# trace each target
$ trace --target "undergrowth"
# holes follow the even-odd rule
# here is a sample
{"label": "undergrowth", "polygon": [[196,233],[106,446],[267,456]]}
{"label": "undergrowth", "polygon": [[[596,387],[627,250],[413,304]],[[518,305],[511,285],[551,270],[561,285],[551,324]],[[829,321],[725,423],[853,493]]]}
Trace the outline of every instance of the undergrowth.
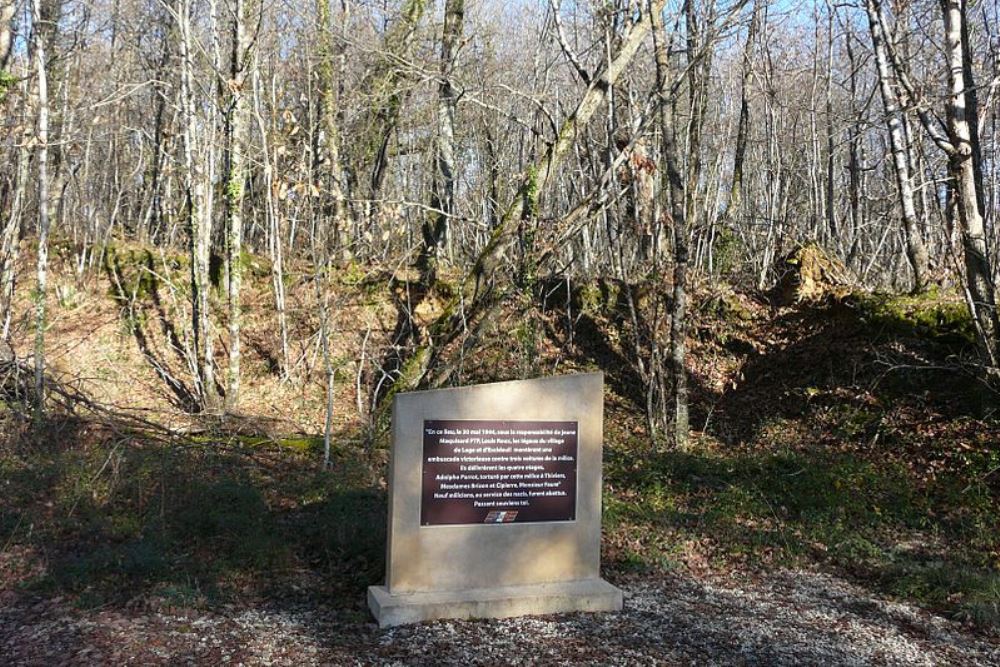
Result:
{"label": "undergrowth", "polygon": [[612,491],[605,495],[605,522],[611,537],[608,557],[626,569],[683,569],[703,558],[716,567],[750,571],[770,567],[807,567],[817,563],[831,566],[900,598],[914,600],[987,625],[1000,625],[1000,574],[997,570],[1000,539],[996,529],[997,500],[982,483],[970,483],[970,477],[948,474],[926,484],[899,464],[876,464],[851,455],[793,451],[728,453],[704,442],[691,452],[631,453],[615,452],[605,475]]}
{"label": "undergrowth", "polygon": [[[83,606],[139,602],[178,605],[210,604],[256,595],[280,596],[304,590],[319,596],[355,593],[382,575],[386,498],[373,481],[361,453],[337,447],[331,469],[318,467],[315,438],[291,438],[289,443],[233,440],[178,446],[99,438],[81,446],[68,447],[39,444],[4,454],[5,503],[0,508],[0,544],[18,545],[36,555],[36,571],[16,584],[28,593],[72,595]],[[311,575],[301,582],[302,571]]]}

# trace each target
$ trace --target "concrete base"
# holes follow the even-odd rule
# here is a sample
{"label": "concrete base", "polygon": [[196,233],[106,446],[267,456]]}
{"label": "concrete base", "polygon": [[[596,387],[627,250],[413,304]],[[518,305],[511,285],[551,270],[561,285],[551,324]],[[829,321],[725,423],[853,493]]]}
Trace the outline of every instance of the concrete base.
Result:
{"label": "concrete base", "polygon": [[623,605],[622,591],[602,579],[595,580],[442,592],[423,592],[391,595],[385,586],[371,586],[368,590],[368,605],[381,628],[439,619],[495,618],[583,611],[587,612],[620,611]]}

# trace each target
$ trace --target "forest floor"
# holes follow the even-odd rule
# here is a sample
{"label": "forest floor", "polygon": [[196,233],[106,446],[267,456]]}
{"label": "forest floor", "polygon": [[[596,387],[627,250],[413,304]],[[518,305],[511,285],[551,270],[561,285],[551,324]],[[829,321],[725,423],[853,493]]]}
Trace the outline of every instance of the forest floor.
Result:
{"label": "forest floor", "polygon": [[444,621],[379,630],[357,605],[327,604],[310,601],[273,601],[256,604],[230,604],[210,609],[179,609],[158,612],[136,611],[114,607],[80,610],[62,598],[35,601],[22,597],[0,607],[0,652],[10,664],[65,665],[124,664],[151,665],[203,664],[286,665],[500,665],[504,664],[691,665],[857,665],[880,664],[946,665],[996,665],[1000,660],[1000,642],[912,605],[892,602],[837,577],[814,572],[782,570],[749,578],[671,574],[613,579],[626,592],[625,610],[610,614],[577,614],[480,621]]}
{"label": "forest floor", "polygon": [[[696,290],[691,338],[693,442],[684,452],[653,444],[646,427],[642,386],[630,361],[630,319],[622,305],[623,285],[607,280],[549,294],[528,313],[510,311],[459,369],[463,383],[602,369],[606,379],[604,575],[627,592],[623,613],[439,623],[382,631],[367,616],[364,590],[384,574],[386,437],[364,418],[379,374],[358,370],[356,359],[386,359],[400,301],[399,284],[383,271],[350,266],[329,277],[337,392],[331,469],[321,467],[325,380],[318,345],[314,276],[292,270],[287,277],[293,381],[282,380],[266,267],[249,271],[243,393],[236,412],[224,418],[190,416],[183,358],[171,342],[184,337],[183,261],[133,247],[119,248],[101,270],[79,279],[57,247],[49,345],[53,377],[101,406],[101,410],[55,411],[42,432],[20,418],[15,395],[0,401],[0,662],[7,664],[511,664],[999,664],[1000,655],[1000,426],[996,396],[970,371],[971,341],[960,301],[945,294],[911,297],[860,294],[779,308],[757,295],[707,285]],[[30,296],[25,288],[15,329],[24,333],[23,358],[30,349]],[[183,434],[178,441],[135,426],[137,416]]]}

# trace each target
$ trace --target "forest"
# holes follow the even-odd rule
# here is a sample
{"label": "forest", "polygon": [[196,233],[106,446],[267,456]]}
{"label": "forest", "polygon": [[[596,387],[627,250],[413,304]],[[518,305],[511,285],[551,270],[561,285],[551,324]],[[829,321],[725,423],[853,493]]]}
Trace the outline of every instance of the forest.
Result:
{"label": "forest", "polygon": [[[996,0],[0,0],[0,644],[10,663],[537,664],[872,664],[996,664],[1000,659],[1000,317],[1000,3]],[[420,625],[386,636],[370,623],[363,592],[383,575],[392,399],[401,392],[592,371],[605,375],[603,567],[627,594],[622,614]]]}

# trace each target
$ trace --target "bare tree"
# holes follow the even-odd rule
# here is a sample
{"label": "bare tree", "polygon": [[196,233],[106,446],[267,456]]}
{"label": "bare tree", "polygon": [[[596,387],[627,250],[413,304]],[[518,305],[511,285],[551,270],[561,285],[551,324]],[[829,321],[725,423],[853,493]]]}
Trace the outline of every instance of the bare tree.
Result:
{"label": "bare tree", "polygon": [[405,0],[397,19],[385,35],[383,46],[384,53],[374,74],[368,83],[372,97],[367,131],[366,158],[370,160],[371,166],[369,184],[369,226],[378,224],[381,216],[383,192],[389,163],[390,143],[398,127],[403,103],[407,96],[403,86],[408,77],[409,58],[428,3],[427,0]]}
{"label": "bare tree", "polygon": [[962,227],[962,237],[971,310],[977,324],[978,337],[984,358],[995,371],[998,367],[998,348],[1000,332],[991,265],[986,242],[981,156],[978,133],[978,105],[974,83],[971,79],[971,50],[968,42],[967,9],[966,0],[940,0],[944,22],[949,92],[946,102],[947,129],[950,140],[949,165],[957,202],[957,208]]}
{"label": "bare tree", "polygon": [[33,58],[36,69],[37,85],[37,185],[38,205],[37,282],[35,294],[35,354],[34,358],[36,414],[39,418],[44,414],[45,340],[45,331],[47,324],[46,297],[47,299],[49,225],[48,152],[49,107],[45,41],[42,28],[43,22],[40,0],[33,0]]}
{"label": "bare tree", "polygon": [[9,204],[6,209],[7,218],[0,232],[0,340],[5,340],[9,337],[12,316],[16,271],[20,248],[22,219],[25,214],[27,199],[27,188],[30,172],[30,148],[34,125],[32,117],[35,105],[35,95],[31,91],[27,71],[19,88],[23,102],[18,118],[21,126],[14,158],[16,166],[12,174],[13,182],[10,187]]}
{"label": "bare tree", "polygon": [[[319,94],[317,114],[320,130],[316,135],[316,146],[314,150],[315,177],[317,185],[323,192],[324,199],[323,214],[325,218],[320,224],[324,244],[332,244],[343,249],[344,241],[345,206],[344,179],[340,148],[341,135],[337,120],[338,110],[338,91],[335,73],[336,50],[334,46],[334,33],[333,18],[330,9],[330,0],[317,0],[317,21],[319,28],[319,61],[317,67]],[[343,19],[346,13],[342,12]]]}
{"label": "bare tree", "polygon": [[741,60],[740,81],[740,107],[737,125],[737,132],[734,150],[733,171],[726,207],[726,220],[735,219],[737,211],[742,203],[744,180],[743,173],[750,128],[750,87],[753,62],[753,53],[760,22],[761,0],[755,0]]}
{"label": "bare tree", "polygon": [[454,213],[456,172],[455,141],[455,119],[458,95],[452,81],[456,53],[462,33],[465,8],[464,0],[446,0],[445,5],[440,60],[440,81],[438,87],[437,116],[438,126],[435,164],[437,169],[431,201],[431,209],[423,225],[423,247],[420,261],[424,284],[428,286],[434,284],[438,264],[444,252],[448,233],[449,220]]}
{"label": "bare tree", "polygon": [[17,7],[15,0],[3,0],[0,3],[0,72],[5,72],[8,66],[13,46],[12,34],[13,22]]}
{"label": "bare tree", "polygon": [[[8,122],[0,128],[0,153],[10,168],[0,175],[0,335],[11,337],[36,269],[60,292],[128,243],[174,268],[152,267],[172,330],[150,331],[186,367],[184,404],[195,410],[235,409],[247,391],[247,362],[259,352],[286,382],[309,383],[319,366],[336,370],[341,301],[326,293],[336,276],[391,288],[399,298],[396,326],[383,342],[372,329],[356,382],[380,398],[394,382],[396,390],[463,381],[471,354],[513,308],[524,376],[543,371],[537,362],[550,286],[564,283],[570,309],[578,285],[611,276],[631,301],[624,349],[644,387],[649,433],[683,447],[688,433],[688,322],[703,279],[770,288],[785,254],[801,243],[817,242],[849,264],[865,289],[891,289],[964,283],[986,364],[996,363],[998,334],[993,280],[1000,235],[991,217],[998,195],[997,4],[944,0],[891,6],[872,0],[860,7],[817,1],[806,22],[784,20],[784,7],[764,0],[659,2],[640,0],[530,3],[516,12],[463,0],[291,1],[280,6],[249,0],[116,2],[108,16],[91,0],[20,3],[0,0],[0,88]],[[273,336],[247,338],[257,254],[268,255]],[[43,215],[75,275],[65,277],[35,264],[36,218]],[[46,179],[35,178],[40,153],[37,49],[44,50],[48,110]],[[296,314],[321,309],[325,329],[302,337]],[[308,279],[321,289],[305,306],[297,296]],[[18,36],[37,29],[26,49]],[[47,186],[45,212],[35,198]],[[653,300],[639,293],[655,282]]]}
{"label": "bare tree", "polygon": [[[662,165],[661,174],[661,192],[664,200],[663,209],[669,212],[673,244],[673,284],[671,310],[670,365],[671,389],[670,401],[672,405],[669,418],[674,445],[682,448],[686,446],[688,437],[687,373],[686,369],[684,336],[686,312],[686,293],[688,250],[688,233],[685,183],[679,167],[681,151],[675,136],[675,101],[670,82],[670,62],[661,12],[650,10],[653,18],[657,86]],[[694,52],[691,44],[689,54]]]}
{"label": "bare tree", "polygon": [[[442,313],[429,328],[430,335],[411,355],[394,387],[394,391],[410,389],[422,384],[441,385],[454,369],[452,365],[443,363],[439,356],[449,343],[471,327],[473,335],[503,301],[507,290],[505,286],[496,284],[494,278],[509,251],[521,221],[529,217],[537,207],[539,198],[554,179],[555,170],[570,151],[592,117],[603,104],[610,89],[622,74],[648,36],[651,25],[651,14],[662,11],[665,0],[654,0],[638,21],[631,25],[623,37],[618,52],[591,78],[591,82],[573,111],[560,125],[555,140],[535,163],[529,165],[516,193],[456,294],[445,306]],[[474,297],[466,305],[464,290],[475,287]],[[427,377],[433,367],[434,377]]]}
{"label": "bare tree", "polygon": [[180,72],[179,96],[182,111],[183,159],[182,173],[186,215],[188,223],[191,266],[191,290],[193,349],[194,357],[191,361],[199,397],[205,407],[212,408],[217,407],[218,397],[215,377],[214,346],[209,304],[211,233],[211,199],[206,191],[206,175],[200,152],[203,144],[200,140],[201,124],[197,110],[195,83],[195,46],[191,23],[191,0],[177,0],[175,15],[178,25]]}
{"label": "bare tree", "polygon": [[[991,262],[986,240],[981,157],[978,133],[978,101],[974,91],[974,82],[969,79],[972,69],[967,27],[967,8],[965,0],[940,0],[944,31],[944,51],[947,72],[948,92],[945,102],[945,133],[930,107],[918,94],[898,53],[887,43],[887,51],[895,73],[906,94],[906,102],[917,114],[927,133],[947,157],[955,210],[961,228],[968,304],[976,326],[977,340],[982,357],[990,369],[998,368],[998,337],[1000,333]],[[883,35],[887,32],[885,16],[877,0],[868,0],[874,4],[874,14]]]}
{"label": "bare tree", "polygon": [[867,0],[866,5],[877,68],[880,89],[890,141],[893,165],[907,247],[907,257],[913,272],[913,292],[920,292],[927,288],[929,280],[928,255],[921,234],[915,204],[912,177],[909,169],[913,162],[908,135],[904,130],[903,121],[894,90],[894,82],[885,44],[888,37],[883,31],[878,16],[879,10],[874,0]]}
{"label": "bare tree", "polygon": [[[252,6],[252,0],[234,0],[232,10],[232,38],[226,112],[225,200],[227,243],[229,318],[229,360],[226,402],[231,407],[237,402],[240,384],[240,361],[241,295],[243,264],[243,207],[250,125],[250,108],[247,101],[248,88],[253,85],[248,75],[255,61],[253,46],[260,23],[258,10]],[[257,28],[249,25],[257,17]]]}

